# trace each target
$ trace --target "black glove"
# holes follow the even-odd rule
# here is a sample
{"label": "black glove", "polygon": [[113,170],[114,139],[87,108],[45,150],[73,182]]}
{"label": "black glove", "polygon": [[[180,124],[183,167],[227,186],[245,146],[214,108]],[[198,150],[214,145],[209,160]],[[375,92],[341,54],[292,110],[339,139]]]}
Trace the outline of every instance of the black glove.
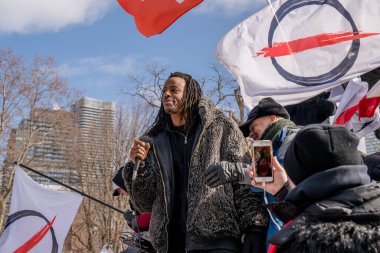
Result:
{"label": "black glove", "polygon": [[128,226],[132,228],[132,221],[135,219],[136,215],[132,212],[134,211],[129,210],[127,211],[123,214],[123,215],[125,219],[127,222]]}
{"label": "black glove", "polygon": [[123,214],[123,215],[126,221],[131,222],[135,217],[136,215],[132,212],[134,211],[129,210],[127,211]]}
{"label": "black glove", "polygon": [[230,183],[239,183],[250,184],[251,180],[249,176],[249,169],[247,164],[239,163],[233,163],[222,161],[222,162],[211,165],[207,168],[205,175],[206,182],[208,186],[212,187],[216,187],[223,184]]}

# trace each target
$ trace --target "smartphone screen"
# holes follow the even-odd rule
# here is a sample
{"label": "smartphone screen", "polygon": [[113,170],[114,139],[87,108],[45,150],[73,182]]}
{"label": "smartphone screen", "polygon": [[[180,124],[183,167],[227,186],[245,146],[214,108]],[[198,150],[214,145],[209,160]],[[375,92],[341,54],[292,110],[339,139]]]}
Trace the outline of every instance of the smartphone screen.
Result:
{"label": "smartphone screen", "polygon": [[272,159],[272,147],[270,143],[266,143],[262,144],[257,144],[253,146],[254,162],[255,173],[255,177],[257,182],[272,182],[273,180]]}

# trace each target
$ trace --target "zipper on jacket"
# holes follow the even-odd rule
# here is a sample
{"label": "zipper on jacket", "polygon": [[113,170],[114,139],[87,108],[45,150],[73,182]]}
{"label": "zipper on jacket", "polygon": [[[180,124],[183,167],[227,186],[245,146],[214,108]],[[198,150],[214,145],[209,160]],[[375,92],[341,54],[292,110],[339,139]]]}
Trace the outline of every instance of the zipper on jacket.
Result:
{"label": "zipper on jacket", "polygon": [[156,158],[159,169],[161,175],[161,179],[163,187],[164,193],[164,197],[166,213],[167,221],[168,221],[166,225],[165,224],[166,234],[166,248],[165,252],[168,252],[169,243],[168,240],[169,235],[168,233],[168,229],[167,225],[169,224],[168,205],[168,202],[166,196],[166,190],[165,183],[163,179],[163,176],[161,168],[159,162],[158,157],[155,149],[153,144],[153,150],[155,157]]}
{"label": "zipper on jacket", "polygon": [[[188,175],[187,188],[187,202],[189,199],[189,186],[190,178],[191,166],[193,158],[194,151],[197,150],[198,147],[200,142],[201,136],[203,135],[205,127],[201,127],[199,135],[197,136],[195,130],[194,140],[196,143],[194,149],[192,149],[190,160]],[[185,252],[187,253],[188,251],[187,247],[186,249],[186,244],[188,240],[187,222],[188,214],[188,210],[187,210],[186,221],[185,226],[186,224],[185,247]],[[188,205],[187,209],[189,208],[189,206]]]}
{"label": "zipper on jacket", "polygon": [[178,131],[174,131],[174,132],[179,134],[183,136],[184,138],[184,144],[187,144],[187,140],[188,134],[187,132],[186,135]]}
{"label": "zipper on jacket", "polygon": [[184,138],[184,144],[187,144],[188,133],[186,133],[186,135],[181,132],[174,130],[171,129],[167,130],[167,131],[178,134],[182,135]]}

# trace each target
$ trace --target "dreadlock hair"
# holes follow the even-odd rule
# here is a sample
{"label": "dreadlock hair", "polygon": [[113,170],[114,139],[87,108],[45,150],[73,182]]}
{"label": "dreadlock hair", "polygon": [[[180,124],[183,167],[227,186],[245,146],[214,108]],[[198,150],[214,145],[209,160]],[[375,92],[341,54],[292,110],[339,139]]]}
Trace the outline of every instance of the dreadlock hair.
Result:
{"label": "dreadlock hair", "polygon": [[[185,88],[183,97],[180,106],[182,110],[181,119],[185,119],[185,133],[190,132],[194,127],[199,116],[198,107],[199,102],[202,96],[202,90],[198,82],[190,75],[185,73],[179,72],[175,72],[170,74],[169,79],[173,77],[179,77],[185,80]],[[151,135],[157,135],[164,127],[167,123],[171,119],[169,114],[165,113],[163,106],[162,101],[161,102],[160,109],[156,118],[153,124],[149,128],[146,132],[146,134]]]}

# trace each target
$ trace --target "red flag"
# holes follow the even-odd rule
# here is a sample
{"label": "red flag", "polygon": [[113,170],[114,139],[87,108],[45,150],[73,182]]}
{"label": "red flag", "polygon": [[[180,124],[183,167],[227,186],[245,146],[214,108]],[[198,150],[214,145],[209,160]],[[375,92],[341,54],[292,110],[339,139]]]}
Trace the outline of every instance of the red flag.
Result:
{"label": "red flag", "polygon": [[153,35],[162,33],[162,32],[184,14],[202,2],[204,0],[135,0],[118,0],[119,4],[122,6],[125,11],[134,16],[137,28],[144,36],[148,37]]}

